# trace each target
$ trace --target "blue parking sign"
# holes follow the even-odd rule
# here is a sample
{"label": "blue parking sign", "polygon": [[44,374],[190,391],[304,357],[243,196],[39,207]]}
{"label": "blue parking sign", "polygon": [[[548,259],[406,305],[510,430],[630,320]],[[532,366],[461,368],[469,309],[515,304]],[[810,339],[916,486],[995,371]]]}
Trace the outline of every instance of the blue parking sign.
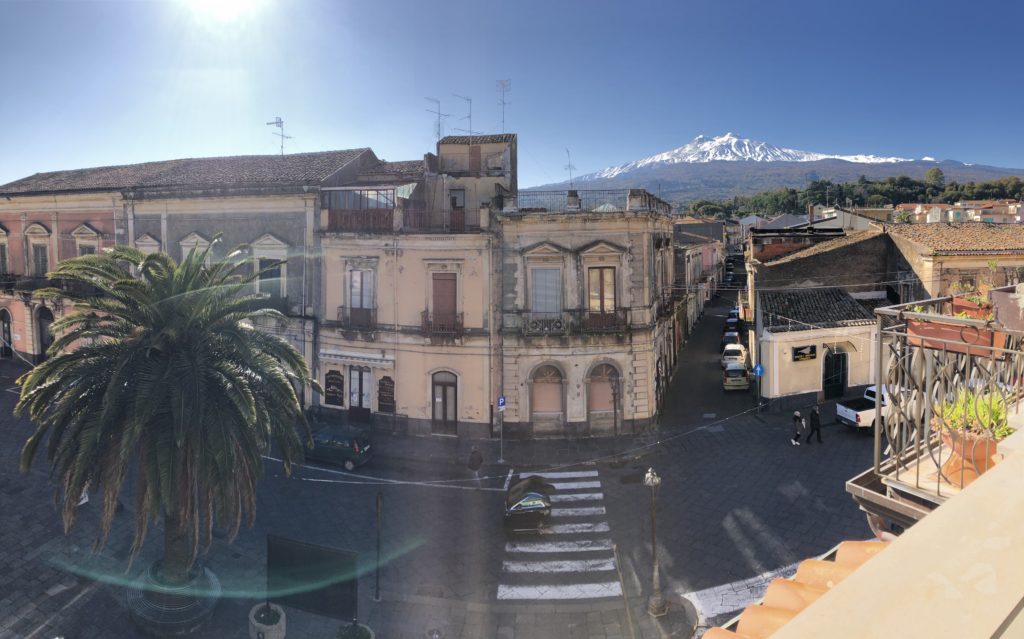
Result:
{"label": "blue parking sign", "polygon": [[497,402],[498,410],[502,412],[505,408],[506,404],[506,400],[505,396],[499,396]]}

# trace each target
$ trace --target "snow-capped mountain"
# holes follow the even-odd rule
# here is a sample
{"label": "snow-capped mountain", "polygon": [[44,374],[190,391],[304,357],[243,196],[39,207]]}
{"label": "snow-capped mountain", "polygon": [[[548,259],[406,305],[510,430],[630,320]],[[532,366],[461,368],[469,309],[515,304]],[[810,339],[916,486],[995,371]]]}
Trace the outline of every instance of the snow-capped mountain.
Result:
{"label": "snow-capped mountain", "polygon": [[675,149],[622,165],[607,168],[597,172],[580,176],[579,180],[584,181],[610,178],[642,168],[683,163],[703,163],[715,161],[746,162],[810,162],[829,159],[868,164],[908,162],[914,161],[908,158],[867,155],[842,155],[811,152],[779,147],[763,142],[742,138],[730,132],[724,135],[710,138],[700,135],[690,142]]}

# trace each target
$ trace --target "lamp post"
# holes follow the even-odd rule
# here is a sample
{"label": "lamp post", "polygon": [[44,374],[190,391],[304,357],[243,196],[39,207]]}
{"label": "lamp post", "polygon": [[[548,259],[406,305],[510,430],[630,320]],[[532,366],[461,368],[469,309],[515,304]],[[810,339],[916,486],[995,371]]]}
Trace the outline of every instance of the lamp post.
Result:
{"label": "lamp post", "polygon": [[651,529],[653,568],[652,585],[652,592],[648,601],[648,612],[653,616],[660,616],[667,613],[667,603],[662,594],[657,553],[656,528],[656,516],[657,494],[661,483],[661,479],[652,468],[649,468],[644,478],[644,485],[651,489]]}

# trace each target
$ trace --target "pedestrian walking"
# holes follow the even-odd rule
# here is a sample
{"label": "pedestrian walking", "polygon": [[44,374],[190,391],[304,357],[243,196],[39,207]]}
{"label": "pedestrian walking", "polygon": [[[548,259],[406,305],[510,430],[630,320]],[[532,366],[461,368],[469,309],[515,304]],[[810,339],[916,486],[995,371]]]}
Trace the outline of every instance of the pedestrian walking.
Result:
{"label": "pedestrian walking", "polygon": [[468,467],[474,474],[477,486],[481,486],[480,474],[479,472],[482,466],[483,460],[482,454],[475,445],[473,446],[469,456]]}
{"label": "pedestrian walking", "polygon": [[812,408],[809,417],[809,421],[810,429],[807,436],[806,441],[809,445],[811,441],[812,436],[816,434],[818,443],[822,443],[821,432],[821,428],[819,408],[816,406]]}
{"label": "pedestrian walking", "polygon": [[805,422],[801,415],[800,411],[794,411],[793,420],[794,434],[791,440],[791,444],[799,447],[802,434],[805,429]]}

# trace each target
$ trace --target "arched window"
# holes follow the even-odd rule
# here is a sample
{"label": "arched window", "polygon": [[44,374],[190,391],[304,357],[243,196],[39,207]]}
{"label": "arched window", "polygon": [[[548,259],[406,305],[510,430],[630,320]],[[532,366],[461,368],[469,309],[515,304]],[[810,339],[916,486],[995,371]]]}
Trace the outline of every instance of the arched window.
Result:
{"label": "arched window", "polygon": [[533,384],[533,394],[532,409],[533,413],[562,413],[563,378],[560,370],[552,365],[545,365],[538,368],[534,373],[532,378]]}
{"label": "arched window", "polygon": [[589,378],[588,399],[588,410],[594,412],[614,411],[616,402],[615,393],[619,383],[619,374],[616,368],[610,364],[600,364],[592,370]]}

